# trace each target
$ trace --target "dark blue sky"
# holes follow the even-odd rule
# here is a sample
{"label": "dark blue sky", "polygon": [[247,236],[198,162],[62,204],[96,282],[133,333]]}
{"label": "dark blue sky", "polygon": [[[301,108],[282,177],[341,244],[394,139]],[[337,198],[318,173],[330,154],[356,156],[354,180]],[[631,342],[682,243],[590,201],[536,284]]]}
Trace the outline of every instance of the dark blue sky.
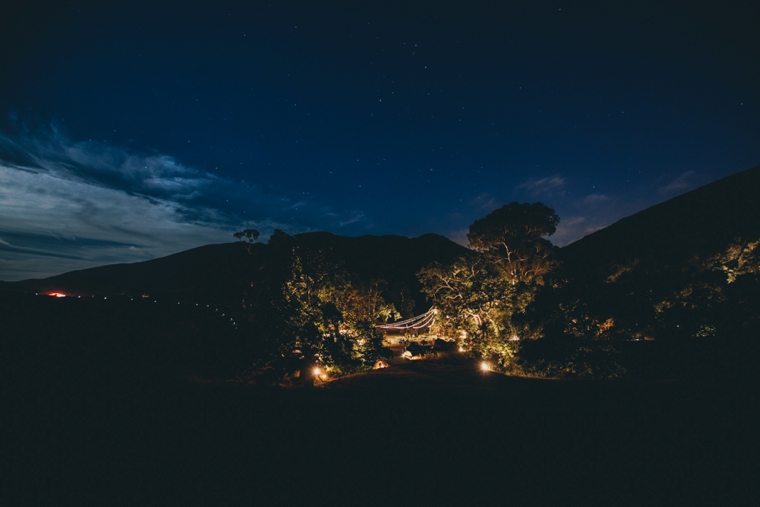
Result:
{"label": "dark blue sky", "polygon": [[507,202],[542,202],[556,209],[562,220],[552,240],[561,246],[639,210],[719,178],[760,164],[760,2],[367,1],[169,2],[32,2],[6,2],[0,21],[0,279],[12,280],[109,263],[143,260],[211,242],[229,241],[233,231],[254,226],[266,236],[276,227],[291,233],[321,229],[344,235],[440,233],[463,243],[468,224]]}

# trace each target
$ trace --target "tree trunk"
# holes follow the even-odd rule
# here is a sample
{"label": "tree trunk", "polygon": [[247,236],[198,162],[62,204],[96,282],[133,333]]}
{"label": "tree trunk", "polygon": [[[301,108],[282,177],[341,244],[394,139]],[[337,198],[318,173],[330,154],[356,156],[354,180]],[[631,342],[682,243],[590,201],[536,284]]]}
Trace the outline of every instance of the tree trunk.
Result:
{"label": "tree trunk", "polygon": [[315,365],[314,361],[307,356],[303,360],[301,366],[301,373],[300,377],[303,388],[310,388],[314,386],[314,374],[313,372]]}

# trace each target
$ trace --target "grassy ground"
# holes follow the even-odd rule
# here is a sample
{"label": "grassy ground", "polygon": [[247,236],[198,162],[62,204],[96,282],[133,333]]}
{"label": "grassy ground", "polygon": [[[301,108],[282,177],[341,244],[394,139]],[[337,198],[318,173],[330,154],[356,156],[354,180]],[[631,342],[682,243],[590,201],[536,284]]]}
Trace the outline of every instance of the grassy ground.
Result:
{"label": "grassy ground", "polygon": [[[44,323],[11,328],[16,335],[3,334],[4,399],[2,445],[9,470],[4,474],[6,505],[118,504],[131,505],[277,505],[299,501],[312,505],[471,504],[483,500],[496,503],[623,505],[662,504],[741,504],[751,492],[757,440],[753,417],[756,395],[752,385],[723,382],[585,382],[522,379],[481,372],[472,363],[450,364],[415,361],[307,389],[260,389],[228,382],[195,383],[167,373],[166,351],[149,334],[138,340],[124,321],[118,333],[106,312],[104,321],[112,324],[91,329],[80,319],[77,333],[43,333]],[[6,322],[22,319],[5,313]]]}

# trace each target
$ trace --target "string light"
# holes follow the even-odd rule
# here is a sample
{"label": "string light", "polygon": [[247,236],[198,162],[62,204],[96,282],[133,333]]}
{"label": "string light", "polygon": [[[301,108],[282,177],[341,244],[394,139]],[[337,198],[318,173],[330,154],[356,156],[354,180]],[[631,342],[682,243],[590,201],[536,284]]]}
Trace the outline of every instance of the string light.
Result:
{"label": "string light", "polygon": [[409,319],[389,324],[377,325],[376,328],[383,330],[389,330],[402,331],[412,329],[419,329],[431,327],[434,323],[436,318],[437,312],[436,308],[432,308],[427,312]]}

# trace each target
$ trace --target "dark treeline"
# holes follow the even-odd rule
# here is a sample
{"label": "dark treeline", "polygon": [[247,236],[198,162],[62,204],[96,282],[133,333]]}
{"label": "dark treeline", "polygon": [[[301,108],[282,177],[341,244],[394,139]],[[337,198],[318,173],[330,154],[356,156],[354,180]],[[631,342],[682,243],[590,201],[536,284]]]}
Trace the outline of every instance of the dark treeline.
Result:
{"label": "dark treeline", "polygon": [[752,482],[744,463],[750,460],[752,389],[720,382],[616,383],[532,381],[470,371],[445,375],[445,366],[411,361],[426,376],[368,385],[366,389],[332,383],[333,389],[260,389],[237,382],[178,382],[176,377],[197,372],[207,378],[229,379],[267,351],[251,349],[256,329],[223,310],[184,302],[121,298],[57,298],[8,294],[0,296],[3,312],[0,328],[0,364],[3,374],[3,451],[8,464],[2,496],[7,505],[48,505],[265,503],[386,503],[391,496],[405,503],[418,503],[509,499],[548,503],[576,499],[593,503],[639,503],[661,498],[717,503],[747,498],[742,487]]}
{"label": "dark treeline", "polygon": [[529,339],[521,344],[521,363],[528,371],[551,375],[577,375],[627,377],[657,376],[664,377],[747,375],[758,356],[757,325],[760,314],[760,264],[756,250],[759,242],[738,238],[715,255],[695,256],[682,263],[672,264],[647,263],[635,258],[625,264],[613,266],[605,277],[595,277],[566,268],[557,269],[551,286],[542,289],[523,317]]}
{"label": "dark treeline", "polygon": [[[325,233],[286,234],[277,230],[266,244],[257,243],[259,233],[251,228],[234,234],[242,243],[208,246],[143,263],[109,266],[2,286],[7,289],[80,293],[132,294],[134,315],[123,325],[110,326],[108,334],[133,332],[153,355],[159,342],[173,362],[170,370],[268,385],[294,381],[309,383],[316,367],[337,376],[369,370],[389,355],[375,324],[410,318],[434,308],[438,312],[431,333],[451,341],[469,358],[487,361],[492,369],[515,375],[550,377],[630,378],[674,378],[749,374],[759,354],[755,331],[760,310],[760,205],[753,193],[760,183],[760,169],[752,169],[706,186],[629,217],[562,249],[549,242],[561,218],[545,204],[507,204],[470,225],[468,249],[434,234],[412,239],[392,236],[347,238]],[[49,300],[53,314],[63,309],[108,326],[109,319],[120,320],[107,306],[115,300]],[[236,325],[218,331],[182,310],[208,304]],[[8,336],[77,333],[72,321],[33,331],[43,317],[34,317],[30,328],[9,329]],[[20,305],[8,292],[5,314],[24,314],[8,309]],[[154,310],[163,304],[179,306],[160,316]],[[4,318],[6,328],[19,320]]]}
{"label": "dark treeline", "polygon": [[198,374],[211,378],[230,378],[250,363],[249,358],[257,355],[256,341],[248,339],[247,323],[235,317],[223,308],[173,300],[160,300],[124,297],[60,298],[0,292],[3,317],[0,325],[3,371],[19,385],[45,383],[54,386],[58,379],[75,380],[83,385],[109,383],[114,380],[142,383],[150,379],[161,381],[183,375]]}
{"label": "dark treeline", "polygon": [[756,251],[760,241],[737,238],[727,244],[713,245],[712,253],[667,263],[630,259],[622,263],[611,262],[594,274],[568,262],[563,252],[544,238],[554,233],[560,217],[543,203],[527,204],[511,203],[473,223],[468,234],[471,249],[446,261],[430,262],[416,273],[420,292],[427,297],[427,306],[418,305],[409,283],[393,283],[346,268],[352,255],[337,255],[331,242],[316,242],[307,235],[290,236],[278,230],[267,245],[259,245],[257,272],[252,274],[242,304],[259,356],[253,359],[243,378],[274,383],[322,367],[338,374],[367,370],[389,354],[373,325],[407,317],[432,305],[439,312],[431,333],[456,342],[464,354],[488,361],[493,368],[512,374],[548,377],[653,378],[745,374],[757,352],[754,330],[760,310],[760,263]]}
{"label": "dark treeline", "polygon": [[[13,467],[6,475],[8,504],[209,503],[282,503],[289,493],[312,503],[384,500],[396,494],[408,499],[472,502],[474,496],[539,502],[644,503],[656,499],[717,503],[747,498],[756,406],[754,365],[758,358],[756,327],[760,313],[760,266],[754,207],[727,191],[746,216],[734,222],[735,208],[685,234],[654,234],[643,249],[616,247],[632,234],[625,226],[654,231],[659,215],[647,213],[560,250],[548,241],[560,218],[544,204],[509,204],[471,224],[468,250],[435,235],[418,238],[344,238],[322,233],[289,236],[278,231],[267,244],[254,243],[255,231],[240,235],[245,244],[221,245],[182,256],[182,271],[166,260],[138,267],[153,284],[161,270],[173,289],[142,298],[146,285],[135,277],[132,296],[54,298],[0,291],[0,361],[4,390],[3,449]],[[388,354],[374,325],[423,313],[433,305],[438,311],[434,332],[460,344],[468,358],[456,368],[445,362],[410,362],[386,372],[330,383],[326,389],[259,389],[254,386],[311,382],[313,367],[328,369],[334,375],[367,370]],[[475,358],[511,375],[570,378],[689,379],[683,382],[562,382],[529,380],[475,371]],[[698,203],[676,203],[684,210],[722,206],[714,194],[702,192]],[[213,250],[225,251],[226,266],[215,265]],[[199,286],[189,278],[205,264]],[[695,229],[705,236],[692,242]],[[127,278],[129,267],[117,268]],[[723,230],[714,235],[710,223]]]}
{"label": "dark treeline", "polygon": [[[305,235],[290,237],[279,231],[267,247],[271,260],[263,263],[268,274],[255,283],[247,301],[257,317],[268,321],[259,333],[286,345],[279,355],[297,354],[304,365],[316,361],[341,372],[359,371],[384,355],[378,336],[371,333],[371,324],[421,312],[432,305],[439,313],[431,332],[456,342],[465,354],[488,361],[494,368],[510,374],[555,377],[628,378],[674,378],[749,374],[758,352],[755,328],[760,314],[760,228],[760,209],[753,193],[760,178],[760,170],[752,169],[689,193],[635,215],[561,250],[547,240],[554,232],[561,218],[543,203],[505,205],[473,223],[468,230],[469,250],[424,264],[412,281],[390,284],[384,278],[392,270],[370,279],[358,269],[345,269],[361,255],[333,255],[331,241],[316,242]],[[327,350],[348,337],[357,341],[350,347],[344,344],[340,355]],[[370,354],[360,351],[357,342],[375,343]],[[302,335],[311,326],[313,339]],[[273,364],[271,355],[261,364]],[[419,293],[427,297],[420,305]],[[309,300],[297,294],[309,294]]]}

